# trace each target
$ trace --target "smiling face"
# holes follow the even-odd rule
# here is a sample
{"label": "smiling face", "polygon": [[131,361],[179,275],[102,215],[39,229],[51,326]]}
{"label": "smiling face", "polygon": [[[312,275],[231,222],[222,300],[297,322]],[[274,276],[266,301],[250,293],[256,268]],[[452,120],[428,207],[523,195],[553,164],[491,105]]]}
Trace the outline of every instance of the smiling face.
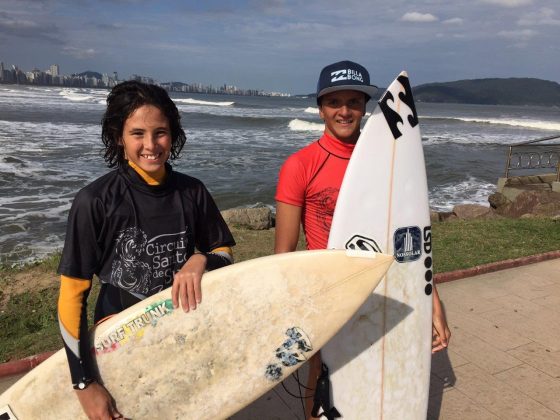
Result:
{"label": "smiling face", "polygon": [[343,142],[354,144],[356,143],[360,134],[360,125],[362,118],[365,114],[366,96],[363,92],[349,90],[342,90],[326,94],[321,97],[321,104],[319,108],[320,117],[325,121],[325,133]]}
{"label": "smiling face", "polygon": [[170,154],[172,143],[169,122],[165,115],[159,108],[152,105],[143,105],[135,110],[126,120],[123,129],[121,141],[124,148],[124,152],[125,158],[132,162],[149,174],[154,174],[162,169]]}

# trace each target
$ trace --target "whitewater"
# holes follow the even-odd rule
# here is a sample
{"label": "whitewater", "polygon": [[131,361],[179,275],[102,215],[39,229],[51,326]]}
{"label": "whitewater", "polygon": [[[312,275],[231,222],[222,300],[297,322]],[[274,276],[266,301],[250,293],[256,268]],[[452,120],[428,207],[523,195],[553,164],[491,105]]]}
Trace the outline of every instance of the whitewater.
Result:
{"label": "whitewater", "polygon": [[[0,262],[24,262],[43,257],[61,248],[64,237],[67,214],[74,196],[79,189],[108,171],[103,161],[100,137],[100,122],[105,106],[107,90],[0,85],[0,257]],[[278,171],[287,156],[318,138],[323,130],[323,125],[313,98],[285,97],[249,97],[216,95],[174,94],[172,96],[178,106],[187,136],[187,143],[180,158],[174,164],[177,170],[199,178],[206,184],[221,209],[264,204],[274,209],[274,194]],[[426,160],[431,207],[435,210],[450,211],[455,204],[468,203],[488,205],[487,196],[494,192],[497,179],[503,175],[508,145],[560,133],[560,108],[521,107],[417,103]],[[369,103],[366,118],[372,111],[375,104]]]}

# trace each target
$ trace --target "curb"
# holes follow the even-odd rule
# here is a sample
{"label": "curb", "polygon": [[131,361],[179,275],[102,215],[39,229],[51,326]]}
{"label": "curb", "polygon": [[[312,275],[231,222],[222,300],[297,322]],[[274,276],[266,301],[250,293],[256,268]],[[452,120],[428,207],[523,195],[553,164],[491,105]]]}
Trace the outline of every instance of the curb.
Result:
{"label": "curb", "polygon": [[545,261],[553,259],[560,258],[560,250],[540,254],[495,262],[476,266],[471,268],[436,274],[434,276],[434,283],[438,284],[474,276],[517,267]]}
{"label": "curb", "polygon": [[[434,283],[438,284],[466,278],[474,276],[536,263],[554,259],[560,258],[560,250],[530,256],[507,260],[476,266],[471,268],[436,274],[434,276]],[[25,373],[35,367],[55,353],[55,351],[51,351],[32,356],[19,360],[7,362],[0,364],[0,379],[7,377]]]}
{"label": "curb", "polygon": [[41,363],[55,353],[57,351],[51,351],[32,356],[19,360],[12,361],[0,364],[0,379],[5,377],[12,376],[27,372]]}

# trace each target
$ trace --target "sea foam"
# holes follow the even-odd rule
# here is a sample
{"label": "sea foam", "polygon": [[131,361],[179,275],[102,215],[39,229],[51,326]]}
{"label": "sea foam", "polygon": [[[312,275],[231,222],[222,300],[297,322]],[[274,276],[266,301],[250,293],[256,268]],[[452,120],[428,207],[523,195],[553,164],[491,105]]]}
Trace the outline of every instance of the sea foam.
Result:
{"label": "sea foam", "polygon": [[451,211],[456,204],[475,204],[489,206],[488,200],[488,196],[495,192],[496,188],[495,184],[488,183],[475,177],[470,177],[458,183],[451,183],[441,184],[434,187],[430,188],[429,195],[430,207],[437,211]]}
{"label": "sea foam", "polygon": [[230,106],[234,104],[236,102],[217,102],[207,101],[197,100],[189,98],[181,99],[183,98],[173,98],[173,101],[185,104],[201,105],[216,106]]}
{"label": "sea foam", "polygon": [[294,119],[289,122],[288,126],[291,131],[324,131],[324,123],[316,123],[302,120],[298,119]]}
{"label": "sea foam", "polygon": [[560,122],[545,120],[526,119],[498,118],[461,117],[437,116],[419,116],[419,120],[433,120],[437,119],[442,120],[458,121],[463,122],[480,124],[503,125],[509,126],[529,128],[541,130],[560,131]]}

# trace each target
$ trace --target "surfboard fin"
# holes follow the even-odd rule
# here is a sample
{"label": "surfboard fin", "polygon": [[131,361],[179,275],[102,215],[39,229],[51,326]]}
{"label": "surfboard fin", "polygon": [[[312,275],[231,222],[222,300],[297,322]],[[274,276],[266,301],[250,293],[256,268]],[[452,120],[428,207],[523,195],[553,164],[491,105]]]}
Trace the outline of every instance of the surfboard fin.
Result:
{"label": "surfboard fin", "polygon": [[[314,404],[311,415],[318,418],[323,416],[327,418],[327,420],[333,420],[342,417],[335,407],[331,407],[330,394],[330,384],[328,367],[323,362],[321,368],[321,373],[317,381],[314,396]],[[319,413],[321,407],[323,411]]]}

